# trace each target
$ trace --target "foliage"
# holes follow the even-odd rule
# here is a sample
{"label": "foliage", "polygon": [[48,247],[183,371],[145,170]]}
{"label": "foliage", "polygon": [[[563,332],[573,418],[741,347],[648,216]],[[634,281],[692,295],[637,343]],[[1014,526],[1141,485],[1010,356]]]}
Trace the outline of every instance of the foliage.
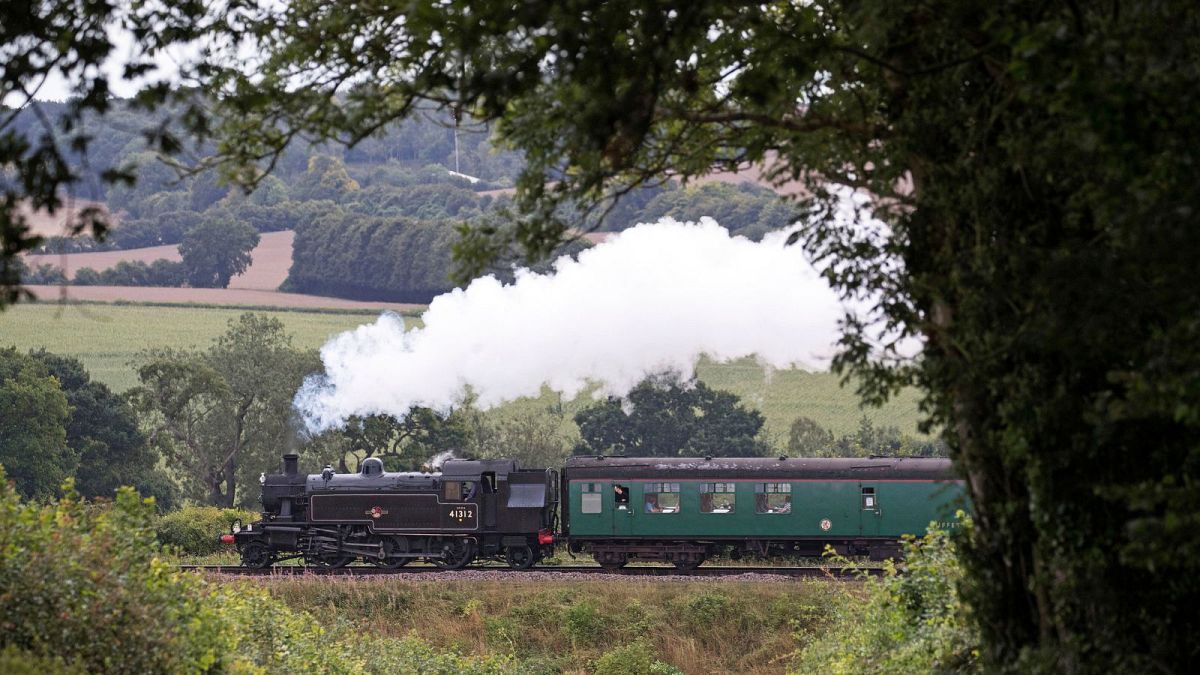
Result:
{"label": "foliage", "polygon": [[58,382],[42,363],[11,348],[0,349],[0,465],[6,466],[18,492],[29,498],[45,498],[53,495],[63,480],[73,474],[79,461],[79,449],[68,446],[66,428],[72,410]]}
{"label": "foliage", "polygon": [[378,457],[384,461],[386,470],[395,471],[420,470],[427,465],[428,460],[441,452],[462,450],[466,445],[469,432],[463,415],[456,410],[444,415],[429,408],[412,408],[401,420],[391,415],[352,416],[337,433],[344,442],[339,461],[339,470],[344,472],[369,457]]}
{"label": "foliage", "polygon": [[293,252],[293,263],[285,288],[293,292],[319,293],[364,299],[404,302],[429,302],[434,296],[454,288],[449,276],[451,268],[450,249],[455,229],[448,223],[391,218],[367,218],[342,212],[301,226],[297,229]]}
{"label": "foliage", "polygon": [[160,516],[155,525],[157,541],[163,546],[184,555],[201,556],[216,553],[224,548],[218,541],[219,536],[230,532],[230,528],[234,521],[239,521],[244,525],[257,521],[260,515],[256,512],[236,509],[224,509],[208,506],[189,506]]}
{"label": "foliage", "polygon": [[280,453],[279,439],[292,437],[292,396],[306,376],[320,368],[315,354],[295,350],[280,320],[247,312],[229,323],[229,329],[206,351],[151,350],[144,353],[138,372],[142,385],[130,393],[134,405],[152,431],[151,439],[184,475],[193,495],[202,496],[212,506],[232,507],[236,503],[250,504],[254,492],[237,486],[256,485],[257,476],[275,463]]}
{"label": "foliage", "polygon": [[71,410],[66,426],[68,447],[80,458],[74,473],[76,488],[86,498],[102,497],[111,499],[120,486],[131,485],[144,496],[153,496],[160,508],[171,510],[177,501],[175,486],[157,465],[159,457],[149,446],[146,438],[139,429],[135,413],[127,401],[113,393],[106,385],[94,381],[78,359],[50,353],[44,350],[31,352],[31,357],[42,364],[58,382],[65,395]]}
{"label": "foliage", "polygon": [[49,264],[42,264],[32,267],[24,266],[20,267],[20,271],[21,277],[24,283],[32,285],[56,285],[66,283],[67,279],[61,267]]}
{"label": "foliage", "polygon": [[[1200,650],[1188,637],[1200,631],[1199,390],[1200,296],[1192,290],[1200,245],[1195,114],[1200,88],[1196,3],[969,2],[946,5],[880,2],[739,3],[543,3],[514,12],[507,2],[449,2],[415,13],[383,5],[349,17],[313,0],[260,9],[243,33],[271,35],[262,59],[247,69],[232,52],[216,56],[213,84],[225,90],[222,157],[238,167],[285,147],[292,132],[323,140],[358,139],[432,101],[490,123],[526,160],[513,202],[526,218],[469,235],[457,248],[461,261],[475,271],[514,245],[533,259],[548,254],[569,232],[559,207],[566,203],[603,208],[611,195],[670,176],[696,177],[717,168],[765,163],[768,178],[802,180],[808,192],[808,226],[798,237],[842,294],[867,306],[847,319],[837,368],[859,376],[867,400],[880,401],[907,384],[922,388],[928,429],[941,428],[968,486],[979,525],[960,550],[967,565],[965,596],[983,636],[988,667],[1018,670],[1193,670]],[[332,58],[329,44],[355,45],[356,59]],[[297,71],[334,88],[294,86]],[[921,358],[906,358],[908,338],[922,340]],[[378,29],[403,18],[403,39]],[[313,115],[338,94],[337,114]]]}
{"label": "foliage", "polygon": [[632,389],[624,400],[611,397],[577,413],[575,419],[580,428],[582,439],[575,454],[624,454],[634,456],[760,456],[770,452],[769,446],[756,438],[763,425],[763,417],[758,411],[745,408],[734,394],[709,388],[701,381],[681,382],[676,374],[649,378]]}
{"label": "foliage", "polygon": [[902,434],[896,426],[877,427],[865,414],[860,420],[856,433],[844,435],[835,440],[833,433],[823,428],[813,420],[802,416],[795,419],[790,430],[787,446],[789,455],[799,457],[859,457],[882,456],[947,456],[948,449],[942,440],[924,441]]}
{"label": "foliage", "polygon": [[[833,607],[831,622],[818,640],[810,634],[801,637],[806,643],[794,664],[794,672],[861,673],[969,672],[979,669],[980,635],[973,627],[958,591],[964,572],[956,556],[952,534],[932,526],[922,538],[905,537],[903,571],[890,561],[886,563],[885,576],[865,579],[866,592],[845,591]],[[960,513],[960,520],[966,530],[971,529],[971,522]]]}
{"label": "foliage", "polygon": [[669,664],[654,658],[653,648],[642,638],[627,645],[619,647],[607,652],[596,660],[594,670],[595,675],[681,675],[682,672]]}
{"label": "foliage", "polygon": [[76,270],[71,284],[82,286],[92,285],[181,287],[187,282],[185,264],[162,258],[151,263],[123,260],[111,267],[99,272],[87,267]]}
{"label": "foliage", "polygon": [[198,575],[180,572],[160,557],[155,538],[152,500],[142,501],[130,489],[121,489],[112,505],[98,506],[79,501],[68,482],[62,499],[45,506],[20,501],[0,472],[0,583],[0,662],[7,672],[166,672],[357,673],[361,672],[512,673],[505,658],[472,659],[436,650],[419,638],[362,640],[361,633],[333,624],[320,625],[309,613],[289,608],[252,584],[208,584]]}
{"label": "foliage", "polygon": [[231,278],[245,271],[252,260],[251,253],[260,240],[258,232],[251,226],[239,221],[217,215],[205,219],[186,233],[179,247],[184,273],[190,286],[197,288],[226,288]]}

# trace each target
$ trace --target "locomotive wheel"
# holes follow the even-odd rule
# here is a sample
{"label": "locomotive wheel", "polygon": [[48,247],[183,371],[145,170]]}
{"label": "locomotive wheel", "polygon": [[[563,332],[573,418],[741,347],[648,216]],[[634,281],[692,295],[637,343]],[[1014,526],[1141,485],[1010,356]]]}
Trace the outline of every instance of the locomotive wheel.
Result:
{"label": "locomotive wheel", "polygon": [[508,547],[506,551],[506,559],[507,563],[511,568],[521,570],[528,569],[534,566],[537,561],[537,558],[531,546],[527,545],[523,546]]}
{"label": "locomotive wheel", "polygon": [[242,560],[241,564],[245,567],[256,569],[261,569],[270,566],[274,561],[274,557],[269,548],[265,543],[258,541],[253,541],[246,544],[242,549]]}
{"label": "locomotive wheel", "polygon": [[453,539],[443,547],[444,557],[433,559],[434,564],[444,569],[451,570],[461,569],[469,564],[474,558],[475,553],[473,544],[465,540],[459,539]]}
{"label": "locomotive wheel", "polygon": [[408,564],[413,559],[406,557],[390,557],[394,554],[399,553],[408,553],[410,549],[407,540],[402,537],[394,537],[389,539],[385,539],[383,544],[386,555],[384,559],[376,560],[371,561],[378,567],[386,569],[398,569]]}

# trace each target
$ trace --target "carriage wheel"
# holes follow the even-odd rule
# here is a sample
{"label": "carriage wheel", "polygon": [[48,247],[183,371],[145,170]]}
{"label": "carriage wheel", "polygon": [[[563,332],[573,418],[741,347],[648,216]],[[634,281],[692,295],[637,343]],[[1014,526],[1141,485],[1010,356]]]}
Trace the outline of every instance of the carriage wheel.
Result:
{"label": "carriage wheel", "polygon": [[537,563],[537,558],[531,546],[525,544],[524,546],[508,547],[506,551],[506,560],[509,566],[514,569],[524,570],[532,567]]}

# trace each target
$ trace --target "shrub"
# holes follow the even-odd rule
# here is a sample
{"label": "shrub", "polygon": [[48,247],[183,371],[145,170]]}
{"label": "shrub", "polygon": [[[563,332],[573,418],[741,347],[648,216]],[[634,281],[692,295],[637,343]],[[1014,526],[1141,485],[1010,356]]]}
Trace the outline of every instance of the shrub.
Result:
{"label": "shrub", "polygon": [[131,488],[121,488],[112,504],[88,504],[78,499],[69,480],[63,487],[63,499],[44,505],[21,502],[0,468],[0,673],[148,672],[359,673],[419,672],[433,674],[465,673],[483,675],[515,672],[508,657],[474,659],[440,651],[416,637],[363,639],[361,632],[341,625],[322,626],[308,613],[292,609],[257,585],[247,582],[219,586],[206,583],[199,575],[180,572],[160,558],[153,525],[153,500],[140,500]]}
{"label": "shrub", "polygon": [[594,666],[595,675],[669,675],[682,674],[679,670],[667,663],[655,659],[653,649],[649,643],[643,639],[639,639],[630,644],[611,650],[597,659]]}
{"label": "shrub", "polygon": [[185,555],[206,555],[223,550],[217,538],[223,534],[228,533],[233,522],[238,519],[244,524],[258,520],[259,515],[253,512],[234,509],[224,509],[208,506],[192,506],[162,516],[157,523],[157,539],[164,546],[170,547]]}
{"label": "shrub", "polygon": [[566,631],[573,644],[593,644],[599,642],[602,637],[606,627],[605,622],[601,617],[595,602],[591,600],[586,600],[567,608],[564,612],[564,623]]}
{"label": "shrub", "polygon": [[[977,669],[979,638],[967,621],[956,588],[964,573],[956,557],[952,536],[932,525],[924,537],[905,539],[905,574],[898,574],[894,564],[887,562],[885,576],[867,580],[866,600],[846,589],[844,601],[834,603],[832,624],[819,641],[812,641],[800,653],[794,672],[863,673],[972,671]],[[972,524],[960,512],[959,517],[968,531]],[[802,642],[812,640],[807,633],[796,637]]]}
{"label": "shrub", "polygon": [[689,623],[693,625],[702,627],[711,625],[718,621],[727,611],[730,603],[728,597],[722,594],[706,592],[690,596],[687,600],[685,614]]}

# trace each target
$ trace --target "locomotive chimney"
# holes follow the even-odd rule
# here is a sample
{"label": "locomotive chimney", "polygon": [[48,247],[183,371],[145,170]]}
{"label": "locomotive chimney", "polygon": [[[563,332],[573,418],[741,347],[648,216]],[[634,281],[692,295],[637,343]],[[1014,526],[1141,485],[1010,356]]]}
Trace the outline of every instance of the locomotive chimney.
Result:
{"label": "locomotive chimney", "polygon": [[298,460],[299,458],[297,454],[285,454],[283,457],[283,474],[291,476],[297,475],[298,471]]}

